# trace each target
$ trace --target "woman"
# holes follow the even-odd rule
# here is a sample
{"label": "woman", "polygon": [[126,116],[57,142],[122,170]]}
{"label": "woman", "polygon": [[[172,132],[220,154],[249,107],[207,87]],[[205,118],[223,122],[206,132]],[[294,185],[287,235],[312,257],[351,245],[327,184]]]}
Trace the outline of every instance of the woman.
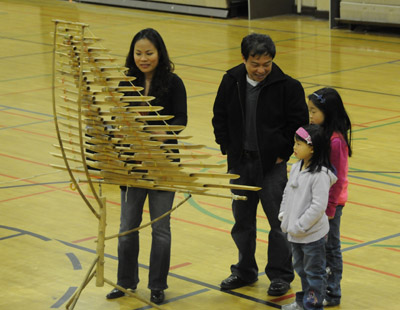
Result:
{"label": "woman", "polygon": [[[157,97],[151,104],[164,107],[160,113],[175,116],[168,123],[172,125],[187,125],[187,100],[185,87],[181,79],[173,72],[174,66],[169,57],[166,47],[162,38],[156,30],[148,28],[137,33],[132,41],[125,65],[129,70],[127,75],[136,77],[135,85],[144,87],[143,95]],[[150,216],[152,220],[171,210],[175,193],[171,192],[132,187],[121,187],[121,214],[120,233],[140,226],[144,203],[148,196]],[[170,264],[171,237],[170,228],[170,217],[168,216],[152,224],[152,241],[150,258],[148,287],[151,291],[150,301],[158,304],[163,302],[165,297],[164,291],[167,287],[167,277]],[[138,270],[139,238],[138,231],[119,238],[118,249],[118,279],[117,284],[127,289],[135,290],[139,281]],[[107,295],[107,299],[113,299],[125,296],[124,292],[115,288]],[[164,143],[176,143],[175,139]],[[165,134],[165,132],[157,132],[157,134]]]}

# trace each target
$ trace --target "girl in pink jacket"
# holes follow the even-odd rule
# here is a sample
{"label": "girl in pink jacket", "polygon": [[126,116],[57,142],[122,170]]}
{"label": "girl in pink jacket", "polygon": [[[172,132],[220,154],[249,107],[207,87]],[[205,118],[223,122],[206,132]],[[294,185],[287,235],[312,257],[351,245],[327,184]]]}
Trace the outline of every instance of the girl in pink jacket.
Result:
{"label": "girl in pink jacket", "polygon": [[348,171],[348,158],[352,155],[351,142],[352,138],[351,129],[351,122],[343,104],[341,97],[335,89],[329,88],[323,88],[308,96],[308,103],[310,123],[322,126],[326,135],[330,137],[331,147],[330,160],[335,169],[338,180],[330,189],[326,215],[328,216],[330,229],[326,246],[326,258],[328,277],[326,294],[324,301],[324,306],[335,306],[340,304],[341,296],[341,289],[340,284],[342,277],[343,265],[340,238],[340,222],[343,208],[347,200],[348,193],[347,191],[348,181],[347,177]]}

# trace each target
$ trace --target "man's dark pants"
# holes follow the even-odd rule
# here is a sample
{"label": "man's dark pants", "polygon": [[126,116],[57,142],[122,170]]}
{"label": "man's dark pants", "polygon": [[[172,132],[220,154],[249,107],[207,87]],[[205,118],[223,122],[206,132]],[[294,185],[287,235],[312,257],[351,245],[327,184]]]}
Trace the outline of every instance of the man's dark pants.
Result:
{"label": "man's dark pants", "polygon": [[291,248],[286,236],[281,230],[278,216],[284,188],[287,182],[287,177],[286,162],[276,164],[273,169],[263,175],[261,164],[257,156],[250,156],[247,153],[242,159],[240,166],[229,171],[230,173],[239,174],[240,178],[231,181],[232,184],[251,185],[263,187],[260,191],[255,192],[251,191],[243,191],[233,190],[232,192],[237,195],[244,195],[248,197],[247,201],[237,200],[233,200],[232,206],[235,223],[232,229],[231,234],[239,251],[239,259],[238,263],[231,266],[231,273],[248,282],[254,282],[258,276],[258,267],[255,259],[256,243],[256,223],[257,207],[260,200],[271,227],[268,240],[268,262],[265,268],[265,272],[270,280],[280,280],[290,284],[294,278]]}

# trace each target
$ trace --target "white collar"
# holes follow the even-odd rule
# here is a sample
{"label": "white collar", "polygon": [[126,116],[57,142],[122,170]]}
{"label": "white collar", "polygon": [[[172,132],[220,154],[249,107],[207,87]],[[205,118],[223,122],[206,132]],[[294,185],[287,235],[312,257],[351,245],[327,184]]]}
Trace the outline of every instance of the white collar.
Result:
{"label": "white collar", "polygon": [[255,81],[251,79],[250,78],[248,74],[246,74],[246,79],[249,84],[254,87],[256,87],[260,82]]}

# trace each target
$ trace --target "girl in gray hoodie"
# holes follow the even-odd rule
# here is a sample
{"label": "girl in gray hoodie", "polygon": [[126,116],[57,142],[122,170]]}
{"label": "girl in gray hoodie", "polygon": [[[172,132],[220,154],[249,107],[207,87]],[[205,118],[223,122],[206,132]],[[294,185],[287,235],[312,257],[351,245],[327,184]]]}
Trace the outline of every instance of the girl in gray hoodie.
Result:
{"label": "girl in gray hoodie", "polygon": [[326,237],[329,230],[328,218],[325,212],[327,207],[330,187],[336,182],[337,178],[334,173],[329,158],[329,139],[325,136],[321,127],[313,123],[299,128],[295,133],[294,155],[300,160],[292,166],[288,182],[284,191],[279,214],[282,231],[287,233],[288,239],[292,247],[294,268],[301,279],[302,291],[296,293],[296,301],[291,304],[282,306],[282,310],[323,310],[323,298],[325,290],[326,264],[325,247]]}

